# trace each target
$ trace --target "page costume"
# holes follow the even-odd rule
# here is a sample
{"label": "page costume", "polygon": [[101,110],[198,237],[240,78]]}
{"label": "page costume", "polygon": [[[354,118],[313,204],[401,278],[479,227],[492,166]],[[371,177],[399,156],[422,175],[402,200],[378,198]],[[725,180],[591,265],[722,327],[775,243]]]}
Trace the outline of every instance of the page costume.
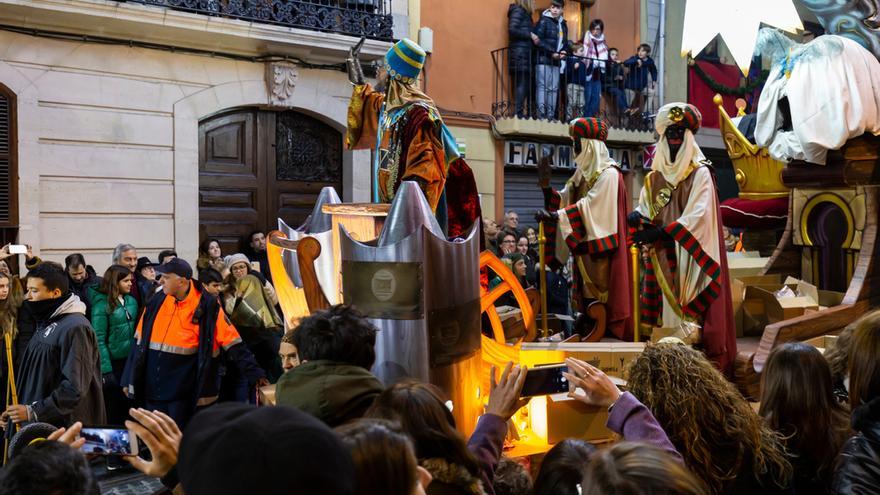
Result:
{"label": "page costume", "polygon": [[545,232],[547,240],[546,261],[551,267],[566,263],[570,253],[574,256],[575,302],[583,314],[589,302],[594,300],[606,305],[607,330],[620,339],[631,340],[633,336],[632,319],[632,287],[630,263],[626,243],[626,221],[628,197],[622,174],[617,163],[611,158],[604,141],[607,137],[607,126],[603,120],[595,118],[578,118],[570,123],[570,135],[579,143],[580,151],[575,160],[577,169],[561,191],[544,189],[546,210],[557,211],[558,223],[545,222]]}
{"label": "page costume", "polygon": [[[641,322],[669,328],[681,327],[684,321],[702,326],[702,344],[707,355],[724,372],[731,374],[736,352],[736,335],[718,200],[714,178],[707,161],[695,140],[694,133],[700,128],[701,116],[696,107],[683,103],[666,104],[658,111],[655,127],[660,136],[651,172],[646,176],[636,211],[666,234],[649,246],[641,297]],[[672,157],[665,132],[670,125],[685,127],[683,141],[675,157]]]}

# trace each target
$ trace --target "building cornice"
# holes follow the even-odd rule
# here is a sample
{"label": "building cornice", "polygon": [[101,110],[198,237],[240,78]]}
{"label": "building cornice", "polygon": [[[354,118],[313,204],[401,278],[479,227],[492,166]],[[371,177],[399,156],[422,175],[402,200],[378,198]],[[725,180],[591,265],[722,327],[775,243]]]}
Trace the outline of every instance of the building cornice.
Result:
{"label": "building cornice", "polygon": [[[317,63],[339,63],[344,59],[350,46],[356,41],[352,36],[205,15],[146,5],[105,0],[0,0],[0,24],[12,25],[25,28],[139,41],[248,56],[278,55],[295,57]],[[360,53],[364,60],[381,58],[392,44],[388,42],[367,39]]]}

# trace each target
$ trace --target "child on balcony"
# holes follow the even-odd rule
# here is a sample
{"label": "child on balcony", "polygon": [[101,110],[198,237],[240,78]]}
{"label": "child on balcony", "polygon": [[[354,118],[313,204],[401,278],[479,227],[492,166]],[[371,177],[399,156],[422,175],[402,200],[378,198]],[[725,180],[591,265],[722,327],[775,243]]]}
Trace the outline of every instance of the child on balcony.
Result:
{"label": "child on balcony", "polygon": [[583,116],[585,109],[585,87],[587,83],[590,61],[583,58],[585,54],[585,49],[582,44],[578,43],[571,46],[575,57],[569,60],[566,70],[566,79],[567,83],[566,88],[567,99],[566,112],[566,122]]}
{"label": "child on balcony", "polygon": [[644,112],[645,104],[647,99],[645,94],[648,87],[648,75],[650,74],[652,79],[650,89],[652,92],[655,87],[658,75],[655,63],[650,56],[651,50],[650,45],[644,43],[638,46],[637,55],[632,56],[623,63],[628,68],[628,74],[625,81],[626,96],[630,103],[630,107],[626,112],[630,114],[636,114]]}
{"label": "child on balcony", "polygon": [[604,89],[608,94],[616,108],[613,112],[607,112],[618,116],[628,108],[626,96],[624,89],[625,68],[623,64],[619,62],[619,50],[616,48],[609,48],[609,59],[608,66],[603,83]]}

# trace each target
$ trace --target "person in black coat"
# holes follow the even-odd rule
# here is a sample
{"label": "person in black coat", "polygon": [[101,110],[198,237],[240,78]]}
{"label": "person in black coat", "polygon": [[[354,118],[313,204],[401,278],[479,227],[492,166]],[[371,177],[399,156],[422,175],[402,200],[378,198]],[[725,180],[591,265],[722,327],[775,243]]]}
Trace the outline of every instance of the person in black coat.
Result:
{"label": "person in black coat", "polygon": [[537,44],[536,95],[537,115],[539,119],[556,119],[556,112],[560,79],[566,54],[570,52],[570,44],[567,25],[562,15],[563,0],[553,0],[549,9],[543,12],[533,32],[532,40]]}
{"label": "person in black coat", "polygon": [[856,322],[850,346],[849,381],[849,398],[852,411],[851,424],[856,434],[845,443],[840,455],[832,486],[832,493],[860,495],[880,493],[880,311],[872,311]]}
{"label": "person in black coat", "polygon": [[533,60],[533,50],[534,42],[532,38],[532,31],[534,27],[531,15],[534,10],[534,0],[516,0],[516,2],[510,5],[508,12],[508,23],[509,43],[508,62],[515,103],[516,116],[520,118],[525,117],[525,105],[529,93]]}

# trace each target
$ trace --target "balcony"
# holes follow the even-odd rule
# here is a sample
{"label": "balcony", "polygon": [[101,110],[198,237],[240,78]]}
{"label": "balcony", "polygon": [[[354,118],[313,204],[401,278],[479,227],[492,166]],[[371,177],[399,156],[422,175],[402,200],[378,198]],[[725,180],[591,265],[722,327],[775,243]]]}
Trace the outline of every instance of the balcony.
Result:
{"label": "balcony", "polygon": [[[534,51],[527,64],[518,64],[513,71],[510,62],[510,48],[503,48],[491,52],[494,65],[494,80],[492,114],[497,120],[497,127],[502,134],[517,134],[554,137],[564,137],[568,135],[568,121],[580,117],[602,117],[609,126],[609,141],[620,141],[636,143],[647,143],[653,141],[654,121],[658,103],[654,91],[650,89],[657,74],[651,74],[647,67],[619,64],[613,71],[609,61],[596,60],[571,56],[564,58],[567,64],[583,64],[587,67],[606,67],[602,77],[598,109],[588,116],[583,85],[573,83],[573,74],[567,70],[560,73],[560,66],[537,65]],[[538,82],[543,73],[547,77],[558,78],[558,84],[554,90],[552,80],[546,84]]]}
{"label": "balcony", "polygon": [[271,24],[287,27],[342,34],[358,37],[363,36],[374,40],[391,41],[393,37],[393,24],[391,12],[391,0],[115,0],[119,2],[133,3],[166,8],[211,16],[216,16],[252,22]]}
{"label": "balcony", "polygon": [[401,32],[390,34],[392,29],[401,31],[409,24],[406,3],[401,0],[64,0],[0,0],[0,24],[22,29],[25,34],[52,33],[114,40],[144,42],[163,46],[250,57],[288,57],[318,64],[337,64],[344,59],[353,43],[363,35],[368,36],[361,51],[362,60],[368,61],[381,58],[391,45],[391,41],[406,34]]}

